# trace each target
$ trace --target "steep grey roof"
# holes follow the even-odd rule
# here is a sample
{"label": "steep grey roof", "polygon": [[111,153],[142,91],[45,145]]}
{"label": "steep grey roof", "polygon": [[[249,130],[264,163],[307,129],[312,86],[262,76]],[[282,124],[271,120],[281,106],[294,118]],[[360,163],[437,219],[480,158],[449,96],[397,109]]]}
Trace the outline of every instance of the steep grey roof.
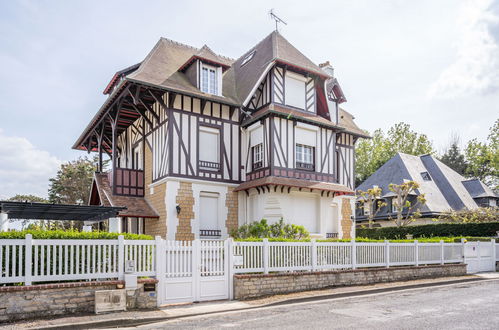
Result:
{"label": "steep grey roof", "polygon": [[[418,190],[418,194],[424,194],[427,201],[420,211],[425,212],[440,213],[452,210],[469,209],[474,209],[479,207],[473,198],[485,196],[496,196],[491,190],[478,180],[467,180],[462,176],[432,156],[430,155],[416,156],[398,153],[365,181],[357,188],[364,191],[376,185],[382,188],[382,195],[390,196],[389,183],[400,184],[406,179],[418,182],[420,186]],[[426,171],[432,180],[424,180],[422,175]]]}
{"label": "steep grey roof", "polygon": [[490,188],[477,179],[470,179],[462,182],[464,186],[472,197],[474,198],[493,197],[498,197],[498,195],[493,192]]}

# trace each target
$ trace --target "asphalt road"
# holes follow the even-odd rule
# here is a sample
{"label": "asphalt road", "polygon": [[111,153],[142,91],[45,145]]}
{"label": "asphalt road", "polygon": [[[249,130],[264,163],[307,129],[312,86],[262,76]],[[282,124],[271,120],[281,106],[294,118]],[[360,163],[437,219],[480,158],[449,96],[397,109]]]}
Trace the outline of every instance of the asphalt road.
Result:
{"label": "asphalt road", "polygon": [[224,328],[265,329],[275,328],[288,329],[449,329],[499,329],[499,279],[465,283],[442,287],[424,288],[362,296],[303,303],[274,307],[268,307],[247,311],[192,317],[142,326],[141,328],[158,329],[220,329]]}

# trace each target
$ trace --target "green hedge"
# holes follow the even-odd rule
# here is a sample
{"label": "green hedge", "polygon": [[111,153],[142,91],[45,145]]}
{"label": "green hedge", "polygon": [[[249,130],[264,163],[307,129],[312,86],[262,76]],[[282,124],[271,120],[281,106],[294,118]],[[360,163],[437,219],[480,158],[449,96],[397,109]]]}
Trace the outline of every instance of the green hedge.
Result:
{"label": "green hedge", "polygon": [[[451,242],[461,242],[462,237],[463,238],[468,241],[490,241],[490,238],[486,237],[454,236],[456,237],[445,237],[417,238],[418,242],[425,243],[436,243],[442,241],[450,243]],[[268,241],[271,242],[310,242],[310,239],[304,239],[300,240],[277,238],[269,238]],[[358,237],[354,240],[357,242],[384,242],[384,239],[374,239],[362,237]],[[387,239],[393,243],[413,243],[416,239]],[[350,242],[350,239],[318,239],[317,242]],[[236,239],[235,242],[261,242],[264,240],[261,238],[250,238],[246,239]]]}
{"label": "green hedge", "polygon": [[444,223],[402,227],[387,227],[370,229],[366,228],[357,229],[356,233],[357,237],[364,237],[372,239],[405,239],[407,234],[412,234],[414,238],[420,238],[424,237],[428,238],[435,237],[455,237],[460,236],[483,237],[496,237],[499,230],[499,222],[490,222],[488,223]]}
{"label": "green hedge", "polygon": [[130,240],[151,240],[154,238],[148,235],[143,235],[123,233],[122,234],[105,232],[82,232],[74,230],[52,230],[48,231],[40,230],[24,230],[22,231],[18,231],[0,232],[0,239],[24,239],[26,234],[31,234],[33,239],[117,239],[119,235],[123,235],[125,239]]}

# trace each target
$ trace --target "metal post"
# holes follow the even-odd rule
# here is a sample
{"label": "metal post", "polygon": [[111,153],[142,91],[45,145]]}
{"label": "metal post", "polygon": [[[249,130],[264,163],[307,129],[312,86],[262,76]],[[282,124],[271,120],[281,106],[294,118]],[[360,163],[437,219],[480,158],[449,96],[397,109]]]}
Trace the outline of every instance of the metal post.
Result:
{"label": "metal post", "polygon": [[311,240],[311,269],[312,271],[316,271],[317,269],[317,252],[316,239],[314,238],[312,239]]}
{"label": "metal post", "polygon": [[31,285],[32,283],[32,264],[33,266],[32,257],[32,235],[28,233],[25,237],[25,257],[24,261],[25,275],[25,285]]}
{"label": "metal post", "polygon": [[124,274],[125,254],[125,247],[124,236],[119,234],[118,239],[118,279],[120,280],[124,280]]}
{"label": "metal post", "polygon": [[268,274],[269,272],[269,243],[267,238],[264,238],[263,241],[263,262],[264,274]]}
{"label": "metal post", "polygon": [[386,267],[389,268],[390,264],[390,245],[388,240],[385,240],[385,257]]}

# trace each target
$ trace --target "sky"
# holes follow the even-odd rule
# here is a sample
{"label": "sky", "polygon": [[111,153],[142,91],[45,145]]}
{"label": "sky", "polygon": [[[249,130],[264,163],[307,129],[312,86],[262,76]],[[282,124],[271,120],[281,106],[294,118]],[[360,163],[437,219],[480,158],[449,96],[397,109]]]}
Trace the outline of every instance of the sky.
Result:
{"label": "sky", "polygon": [[474,137],[484,142],[495,119],[499,116],[499,0],[431,0],[409,1],[405,0],[263,1],[127,1],[72,1],[25,0],[0,2],[0,162],[0,199],[28,193],[46,197],[49,178],[54,176],[61,163],[84,156],[84,152],[71,150],[71,146],[104,101],[103,90],[115,72],[142,60],[162,36],[197,47],[206,44],[217,53],[236,58],[273,31],[274,25],[268,14],[271,8],[288,23],[279,28],[283,36],[317,64],[330,60],[348,101],[342,106],[354,115],[359,126],[371,132],[379,127],[384,130],[401,121],[409,123],[416,132],[427,134],[437,150],[442,150],[454,133],[459,134],[463,144]]}

